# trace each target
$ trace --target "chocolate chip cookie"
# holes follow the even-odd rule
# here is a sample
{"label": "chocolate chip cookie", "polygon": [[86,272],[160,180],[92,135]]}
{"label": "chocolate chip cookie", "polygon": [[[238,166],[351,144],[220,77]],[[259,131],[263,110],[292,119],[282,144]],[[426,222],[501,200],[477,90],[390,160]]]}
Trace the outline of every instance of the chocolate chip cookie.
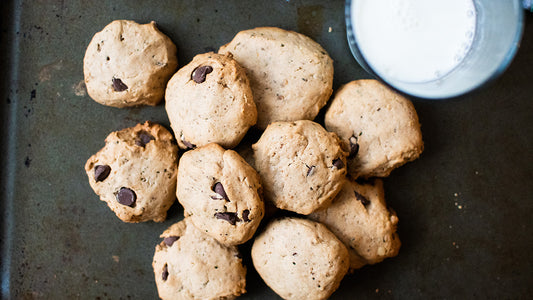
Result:
{"label": "chocolate chip cookie", "polygon": [[95,34],[88,46],[84,59],[84,72],[85,82],[89,96],[97,102],[105,105],[117,107],[125,107],[143,105],[156,105],[163,99],[166,83],[177,67],[176,47],[170,39],[156,28],[156,22],[141,25],[133,21],[125,20],[116,20],[107,25],[103,30]]}
{"label": "chocolate chip cookie", "polygon": [[325,125],[328,130],[337,133],[350,153],[348,157],[348,173],[354,178],[385,177],[389,175],[392,170],[419,157],[423,149],[423,141],[417,114],[412,103],[407,99],[391,90],[376,80],[357,80],[344,85],[336,93],[325,115]]}
{"label": "chocolate chip cookie", "polygon": [[343,188],[328,208],[314,212],[308,217],[324,224],[347,246],[350,257],[350,269],[357,269],[367,264],[374,264],[382,261],[386,258],[395,256],[398,254],[401,243],[396,231],[398,220],[396,213],[387,207],[385,200],[382,180],[378,179],[359,183],[347,179],[344,183]]}
{"label": "chocolate chip cookie", "polygon": [[233,299],[245,293],[246,277],[246,269],[243,265],[240,253],[235,246],[224,246],[192,225],[191,220],[187,218],[169,227],[160,237],[164,239],[156,246],[152,265],[160,299]]}
{"label": "chocolate chip cookie", "polygon": [[256,144],[253,145],[255,167],[260,175],[263,186],[265,200],[271,201],[276,207],[306,215],[329,204],[342,187],[342,181],[346,173],[346,153],[342,149],[336,134],[328,132],[319,124],[308,120],[303,120],[292,122],[275,122],[269,125]]}
{"label": "chocolate chip cookie", "polygon": [[349,266],[349,257],[346,247],[322,224],[308,220],[293,218],[284,218],[286,219],[275,220],[268,224],[265,229],[255,240],[252,247],[252,258],[254,266],[261,277],[269,287],[284,299],[326,299],[337,289]]}
{"label": "chocolate chip cookie", "polygon": [[165,220],[167,211],[175,200],[177,169],[177,147],[170,132],[160,125],[146,121],[147,122],[109,134],[105,141],[106,145],[97,153],[89,158],[85,165],[85,169],[91,186],[100,199],[106,202],[110,209],[124,222],[140,222],[152,220],[160,223]]}
{"label": "chocolate chip cookie", "polygon": [[217,143],[226,148],[231,148],[237,145],[244,136],[249,128],[255,124],[257,119],[257,112],[249,82],[244,69],[229,55],[221,55],[210,52],[198,55],[187,65],[180,69],[171,79],[168,84],[165,95],[166,103],[165,107],[179,146],[183,149],[199,147],[211,143]]}
{"label": "chocolate chip cookie", "polygon": [[313,120],[328,100],[332,92],[333,74],[333,62],[326,51],[317,43],[305,35],[295,32],[273,27],[260,27],[239,32],[230,43],[220,47],[219,53],[231,53],[241,66],[245,68],[250,81],[258,111],[257,127],[264,130],[272,121],[292,121],[304,119]]}
{"label": "chocolate chip cookie", "polygon": [[250,166],[234,150],[226,150],[217,144],[210,144],[184,153],[179,161],[177,184],[177,198],[184,208],[184,213],[197,227],[223,244],[230,245],[242,244],[251,238],[255,232],[264,214],[264,205],[260,195],[261,184],[257,172]]}

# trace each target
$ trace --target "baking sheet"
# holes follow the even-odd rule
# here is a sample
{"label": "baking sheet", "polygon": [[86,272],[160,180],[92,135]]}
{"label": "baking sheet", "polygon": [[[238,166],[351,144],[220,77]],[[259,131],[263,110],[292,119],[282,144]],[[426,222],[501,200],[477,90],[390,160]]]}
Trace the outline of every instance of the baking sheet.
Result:
{"label": "baking sheet", "polygon": [[[2,1],[0,69],[2,73],[0,96],[2,135],[1,227],[2,299],[155,299],[157,295],[151,264],[154,248],[163,229],[182,218],[183,209],[176,203],[170,210],[168,220],[163,223],[124,224],[91,191],[83,169],[86,159],[102,147],[107,133],[150,120],[169,126],[163,106],[119,109],[99,105],[88,97],[83,85],[82,61],[85,49],[93,35],[114,19],[130,19],[144,23],[153,20],[177,44],[180,67],[189,62],[195,54],[217,49],[232,38],[238,31],[258,26],[276,26],[307,34],[321,44],[335,61],[334,89],[349,81],[368,77],[351,56],[344,35],[344,1]],[[522,44],[515,60],[503,76],[482,89],[466,96],[444,101],[413,100],[421,121],[426,150],[420,159],[394,171],[385,181],[387,202],[400,216],[399,233],[403,244],[399,256],[360,270],[346,277],[332,299],[406,298],[411,299],[446,298],[533,298],[532,251],[533,237],[529,230],[533,213],[533,123],[533,17],[528,13]],[[241,247],[248,270],[247,294],[241,299],[273,299],[278,298],[262,281],[252,267],[248,244]]]}

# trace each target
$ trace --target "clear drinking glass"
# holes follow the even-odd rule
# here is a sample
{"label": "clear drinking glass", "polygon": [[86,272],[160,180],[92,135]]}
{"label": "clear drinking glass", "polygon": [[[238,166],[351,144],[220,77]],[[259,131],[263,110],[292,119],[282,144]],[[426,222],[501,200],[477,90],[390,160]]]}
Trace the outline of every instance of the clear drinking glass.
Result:
{"label": "clear drinking glass", "polygon": [[[360,49],[354,26],[355,22],[352,13],[352,5],[360,0],[346,0],[345,5],[345,10],[347,37],[351,52],[361,66],[371,74],[401,92],[418,97],[432,99],[443,99],[461,95],[478,88],[501,74],[509,65],[518,49],[522,35],[524,24],[524,8],[527,3],[522,0],[473,0],[476,12],[476,28],[471,47],[462,61],[454,68],[443,76],[429,81],[419,82],[409,82],[384,76],[375,71]],[[441,1],[442,5],[446,5],[446,1]]]}

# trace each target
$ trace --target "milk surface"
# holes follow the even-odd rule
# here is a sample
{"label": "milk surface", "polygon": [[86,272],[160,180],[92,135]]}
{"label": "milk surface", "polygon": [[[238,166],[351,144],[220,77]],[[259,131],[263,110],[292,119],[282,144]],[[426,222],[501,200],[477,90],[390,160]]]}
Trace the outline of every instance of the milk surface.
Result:
{"label": "milk surface", "polygon": [[386,80],[398,80],[406,82],[423,82],[437,79],[445,75],[456,67],[464,58],[470,49],[475,34],[476,24],[476,11],[472,0],[353,0],[351,10],[351,18],[357,43],[362,54],[367,62],[378,75]]}

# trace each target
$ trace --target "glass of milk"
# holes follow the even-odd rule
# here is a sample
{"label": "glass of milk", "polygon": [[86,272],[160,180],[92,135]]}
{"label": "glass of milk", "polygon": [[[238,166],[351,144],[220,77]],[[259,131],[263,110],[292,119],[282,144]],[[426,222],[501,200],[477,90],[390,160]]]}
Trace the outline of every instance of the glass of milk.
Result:
{"label": "glass of milk", "polygon": [[521,0],[351,0],[347,0],[345,8],[347,36],[351,51],[358,62],[368,72],[400,91],[420,98],[440,99],[458,96],[473,90],[501,74],[510,63],[518,48],[523,30],[524,16]]}

